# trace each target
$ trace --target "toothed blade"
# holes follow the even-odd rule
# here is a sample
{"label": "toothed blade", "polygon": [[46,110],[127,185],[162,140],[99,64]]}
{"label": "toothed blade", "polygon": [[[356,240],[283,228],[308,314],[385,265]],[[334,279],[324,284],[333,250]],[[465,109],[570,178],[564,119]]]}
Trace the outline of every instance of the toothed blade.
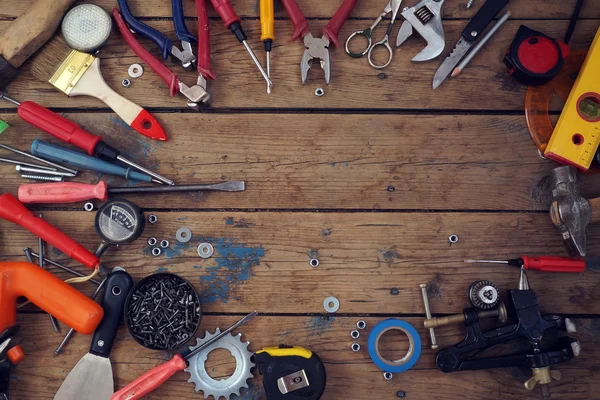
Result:
{"label": "toothed blade", "polygon": [[436,72],[433,81],[433,88],[435,89],[441,85],[441,84],[451,73],[468,51],[472,45],[472,42],[468,42],[461,37],[451,54],[444,60]]}

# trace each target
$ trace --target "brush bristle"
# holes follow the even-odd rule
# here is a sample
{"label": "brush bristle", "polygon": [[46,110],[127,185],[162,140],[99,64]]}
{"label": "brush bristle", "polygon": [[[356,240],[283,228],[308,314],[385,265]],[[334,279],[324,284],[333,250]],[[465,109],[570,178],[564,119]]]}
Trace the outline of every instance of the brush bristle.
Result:
{"label": "brush bristle", "polygon": [[41,81],[48,82],[57,70],[65,60],[72,50],[65,42],[61,35],[55,35],[52,39],[47,42],[35,55],[31,62],[31,71],[34,76]]}

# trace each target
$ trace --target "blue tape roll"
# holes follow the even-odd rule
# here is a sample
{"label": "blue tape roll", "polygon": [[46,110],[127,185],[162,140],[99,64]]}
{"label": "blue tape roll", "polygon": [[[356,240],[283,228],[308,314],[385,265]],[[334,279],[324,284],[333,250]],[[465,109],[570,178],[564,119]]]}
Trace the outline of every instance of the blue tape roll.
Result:
{"label": "blue tape roll", "polygon": [[[368,349],[370,357],[377,367],[386,372],[398,373],[403,372],[413,367],[419,358],[421,353],[421,341],[418,333],[414,327],[406,321],[398,319],[387,319],[374,326],[368,337]],[[377,346],[380,338],[387,330],[399,330],[404,331],[412,342],[412,355],[401,363],[395,363],[385,360],[378,355]]]}

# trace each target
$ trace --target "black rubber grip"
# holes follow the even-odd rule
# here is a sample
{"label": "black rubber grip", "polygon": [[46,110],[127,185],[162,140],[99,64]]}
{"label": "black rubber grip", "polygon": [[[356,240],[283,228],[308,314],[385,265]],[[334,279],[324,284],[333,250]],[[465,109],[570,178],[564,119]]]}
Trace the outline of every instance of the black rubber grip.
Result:
{"label": "black rubber grip", "polygon": [[487,0],[484,4],[471,20],[462,33],[463,38],[468,41],[472,42],[479,38],[488,25],[505,6],[510,0]]}
{"label": "black rubber grip", "polygon": [[94,333],[90,350],[92,354],[103,357],[108,357],[115,339],[117,331],[123,317],[124,305],[129,292],[133,285],[133,279],[128,273],[122,270],[112,272],[108,275],[101,305],[104,310],[104,316]]}

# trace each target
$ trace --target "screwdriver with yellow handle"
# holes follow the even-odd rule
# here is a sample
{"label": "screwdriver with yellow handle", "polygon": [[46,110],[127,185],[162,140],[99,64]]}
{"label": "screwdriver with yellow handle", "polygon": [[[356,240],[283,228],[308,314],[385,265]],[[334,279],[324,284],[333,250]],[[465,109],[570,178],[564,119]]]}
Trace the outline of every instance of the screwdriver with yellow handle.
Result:
{"label": "screwdriver with yellow handle", "polygon": [[[272,44],[275,38],[274,35],[274,0],[260,0],[260,12],[261,34],[261,40],[264,44],[266,55],[266,59],[267,75],[270,80],[270,53],[272,48]],[[267,85],[267,93],[271,94],[271,86]]]}

